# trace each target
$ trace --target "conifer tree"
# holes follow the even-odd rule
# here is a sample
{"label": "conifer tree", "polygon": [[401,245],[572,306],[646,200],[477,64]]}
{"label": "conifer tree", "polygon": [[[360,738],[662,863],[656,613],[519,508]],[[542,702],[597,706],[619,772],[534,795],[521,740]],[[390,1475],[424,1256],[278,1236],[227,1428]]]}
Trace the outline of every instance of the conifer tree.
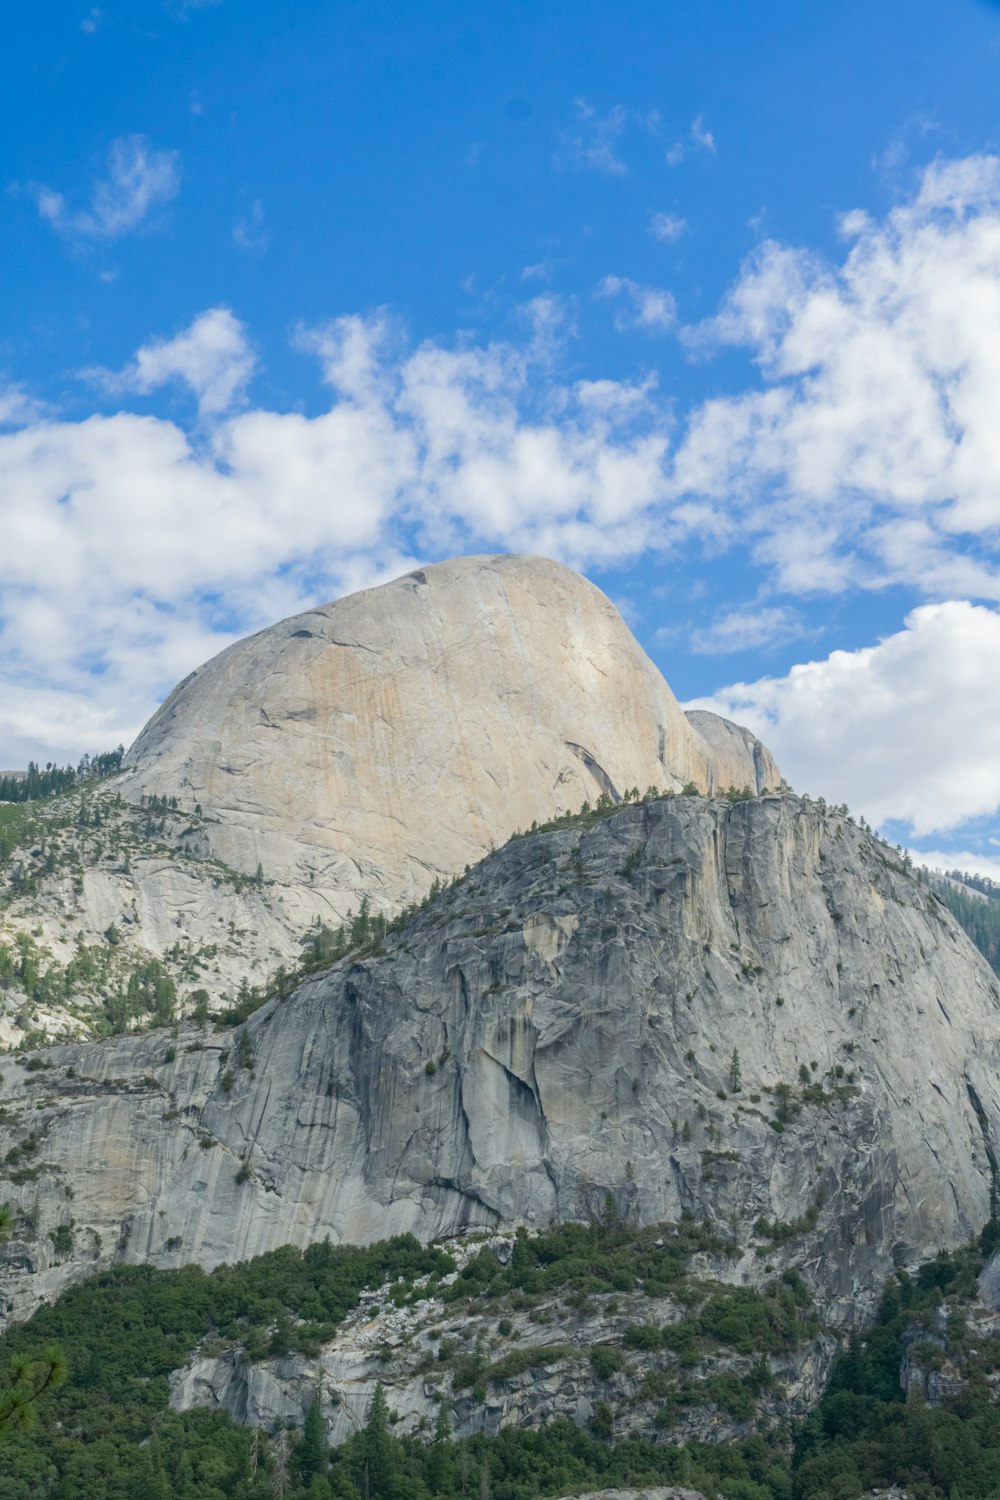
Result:
{"label": "conifer tree", "polygon": [[327,1468],[328,1450],[325,1426],[322,1415],[318,1392],[310,1405],[305,1417],[297,1455],[297,1464],[300,1478],[303,1485],[308,1487],[314,1475],[324,1476]]}
{"label": "conifer tree", "polygon": [[427,1478],[430,1489],[435,1496],[447,1496],[452,1493],[454,1476],[454,1458],[447,1404],[442,1402],[438,1414],[427,1463]]}
{"label": "conifer tree", "polygon": [[362,1479],[362,1492],[373,1500],[387,1500],[391,1494],[395,1465],[395,1453],[389,1426],[389,1410],[383,1386],[377,1382],[371,1401],[364,1433]]}

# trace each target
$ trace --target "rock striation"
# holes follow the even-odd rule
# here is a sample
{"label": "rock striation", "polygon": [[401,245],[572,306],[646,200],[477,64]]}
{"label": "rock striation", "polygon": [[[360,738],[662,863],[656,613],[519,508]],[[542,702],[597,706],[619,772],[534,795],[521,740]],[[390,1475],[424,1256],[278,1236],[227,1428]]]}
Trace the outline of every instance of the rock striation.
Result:
{"label": "rock striation", "polygon": [[366,897],[375,910],[395,909],[423,896],[434,878],[448,878],[520,830],[608,795],[616,802],[627,789],[774,789],[781,780],[769,753],[746,732],[703,712],[688,718],[609,600],[579,574],[541,557],[499,555],[457,558],[293,617],[229,648],[182,681],[147,725],[127,754],[123,795],[177,796],[184,807],[200,806],[210,823],[212,852],[228,865],[252,875],[259,863],[269,878],[299,891],[301,925],[333,909],[340,917]]}
{"label": "rock striation", "polygon": [[17,1232],[4,1257],[0,1294],[18,1317],[74,1279],[117,1259],[211,1266],[292,1242],[366,1242],[405,1230],[425,1238],[611,1212],[648,1224],[698,1215],[732,1238],[741,1254],[718,1268],[719,1277],[756,1284],[786,1263],[798,1266],[828,1323],[847,1328],[863,1323],[888,1272],[968,1239],[987,1220],[1000,1151],[1000,1003],[996,977],[937,899],[881,844],[842,815],[784,793],[735,802],[691,796],[665,798],[510,842],[441,894],[379,951],[349,958],[257,1012],[236,1032],[185,1029],[22,1053],[4,1066],[3,1195],[18,1207]]}

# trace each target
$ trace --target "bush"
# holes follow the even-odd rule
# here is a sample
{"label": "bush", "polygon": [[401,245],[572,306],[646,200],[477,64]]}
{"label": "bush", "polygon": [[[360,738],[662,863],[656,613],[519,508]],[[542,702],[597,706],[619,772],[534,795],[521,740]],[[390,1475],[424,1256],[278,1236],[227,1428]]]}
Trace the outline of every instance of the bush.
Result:
{"label": "bush", "polygon": [[592,1347],[590,1354],[590,1362],[594,1372],[599,1380],[606,1381],[625,1366],[622,1352],[618,1347],[611,1345],[599,1345]]}

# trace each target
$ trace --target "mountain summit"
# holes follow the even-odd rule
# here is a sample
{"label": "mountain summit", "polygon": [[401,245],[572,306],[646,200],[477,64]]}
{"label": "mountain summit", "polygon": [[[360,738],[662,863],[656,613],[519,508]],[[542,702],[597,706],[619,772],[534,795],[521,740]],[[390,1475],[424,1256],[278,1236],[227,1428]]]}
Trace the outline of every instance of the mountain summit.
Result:
{"label": "mountain summit", "polygon": [[434,877],[451,876],[517,831],[608,795],[616,802],[628,788],[676,790],[691,782],[702,792],[748,787],[756,793],[779,785],[780,776],[768,752],[746,732],[711,715],[687,716],[610,601],[591,583],[559,563],[535,556],[495,555],[452,559],[294,617],[233,645],[181,682],[144,729],[127,755],[124,796],[176,796],[184,807],[199,805],[211,823],[212,854],[251,875],[260,863],[269,880],[308,887],[312,903],[321,892],[340,916],[366,896],[375,907],[391,908],[423,895]]}
{"label": "mountain summit", "polygon": [[607,597],[577,573],[543,558],[503,555],[452,560],[298,615],[234,644],[181,682],[139,735],[118,774],[23,808],[0,853],[0,940],[14,938],[19,956],[0,995],[0,1042],[126,1030],[152,1015],[162,1022],[199,1005],[214,1008],[300,959],[305,938],[362,910],[392,915],[477,862],[514,833],[601,800],[614,805],[629,791],[771,789],[781,781],[770,755],[749,733],[709,713],[686,715]]}

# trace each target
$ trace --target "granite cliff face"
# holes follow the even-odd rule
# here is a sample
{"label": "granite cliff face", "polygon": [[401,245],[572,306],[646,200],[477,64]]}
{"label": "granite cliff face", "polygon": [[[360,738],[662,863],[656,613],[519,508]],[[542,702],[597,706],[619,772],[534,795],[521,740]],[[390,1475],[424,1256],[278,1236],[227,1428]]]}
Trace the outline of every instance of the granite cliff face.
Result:
{"label": "granite cliff face", "polygon": [[784,794],[734,802],[685,796],[625,807],[608,817],[511,842],[446,891],[376,953],[346,960],[256,1013],[237,1033],[183,1030],[24,1053],[4,1064],[3,1193],[21,1215],[3,1264],[2,1294],[17,1317],[79,1276],[117,1259],[212,1266],[289,1242],[366,1241],[408,1229],[422,1238],[613,1212],[647,1224],[694,1214],[726,1233],[741,1250],[717,1274],[751,1284],[794,1260],[830,1324],[856,1327],[870,1310],[888,1270],[969,1238],[987,1220],[1000,1143],[1000,1004],[995,977],[945,910],[881,845],[840,815]]}
{"label": "granite cliff face", "polygon": [[[768,752],[746,732],[708,713],[686,716],[605,595],[572,571],[541,558],[500,556],[454,560],[295,617],[229,648],[177,687],[128,751],[124,776],[41,806],[26,820],[21,847],[0,868],[0,941],[31,941],[30,974],[72,966],[67,983],[15,984],[0,996],[0,1044],[18,1044],[27,1035],[78,1035],[105,1023],[105,1003],[152,956],[165,965],[185,1012],[202,989],[214,1005],[297,960],[305,933],[316,922],[336,926],[366,899],[373,910],[391,912],[424,895],[435,879],[447,880],[519,829],[634,787],[765,790],[781,780]],[[106,950],[109,931],[118,940],[112,963]]]}
{"label": "granite cliff face", "polygon": [[227,864],[252,875],[259,861],[270,879],[301,888],[302,917],[356,909],[365,896],[376,909],[395,909],[423,895],[434,877],[448,878],[518,831],[608,794],[616,801],[629,788],[671,790],[692,782],[702,791],[775,788],[781,779],[768,752],[749,735],[707,713],[688,718],[609,600],[581,576],[544,558],[502,555],[455,559],[294,617],[230,647],[176,687],[127,754],[123,795],[176,795],[185,807],[198,804],[211,822],[211,850]]}

